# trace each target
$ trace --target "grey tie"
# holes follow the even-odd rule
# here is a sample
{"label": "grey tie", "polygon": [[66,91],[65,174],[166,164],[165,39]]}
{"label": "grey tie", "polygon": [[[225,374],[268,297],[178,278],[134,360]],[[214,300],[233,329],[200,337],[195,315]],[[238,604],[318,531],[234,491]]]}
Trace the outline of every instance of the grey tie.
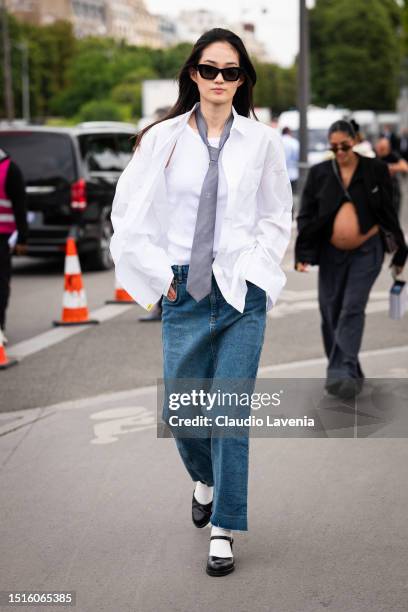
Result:
{"label": "grey tie", "polygon": [[219,172],[218,161],[221,150],[229,136],[233,118],[232,113],[224,126],[218,147],[214,147],[209,144],[207,137],[207,124],[198,105],[195,113],[196,121],[200,135],[209,152],[209,167],[202,186],[198,209],[186,287],[188,293],[198,302],[211,292],[214,233],[217,207],[218,176]]}

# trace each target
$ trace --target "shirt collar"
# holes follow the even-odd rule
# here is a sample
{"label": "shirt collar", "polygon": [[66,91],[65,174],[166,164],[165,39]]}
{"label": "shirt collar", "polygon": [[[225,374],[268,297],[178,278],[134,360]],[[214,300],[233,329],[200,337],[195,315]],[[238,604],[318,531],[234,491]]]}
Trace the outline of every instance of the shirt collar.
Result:
{"label": "shirt collar", "polygon": [[[243,135],[246,133],[246,118],[238,114],[233,105],[232,108],[232,113],[234,118],[233,123],[230,130],[235,130],[239,132]],[[184,125],[187,124],[190,117],[197,107],[200,102],[196,102],[190,111],[185,114]]]}

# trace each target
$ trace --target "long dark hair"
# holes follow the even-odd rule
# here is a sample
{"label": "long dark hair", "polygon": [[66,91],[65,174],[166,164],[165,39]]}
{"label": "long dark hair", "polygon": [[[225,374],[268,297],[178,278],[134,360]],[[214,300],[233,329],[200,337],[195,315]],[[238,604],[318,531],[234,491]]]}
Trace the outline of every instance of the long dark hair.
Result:
{"label": "long dark hair", "polygon": [[229,30],[221,28],[215,28],[204,33],[194,45],[190,55],[185,62],[178,75],[179,93],[177,101],[165,116],[151,124],[138,133],[136,137],[135,150],[145,133],[156,124],[188,112],[200,98],[197,84],[190,78],[190,70],[198,64],[204,49],[211,44],[217,42],[227,42],[235,48],[239,55],[239,64],[244,71],[244,81],[238,88],[233,99],[233,104],[238,114],[249,117],[251,111],[256,119],[253,103],[253,88],[256,82],[256,72],[241,38]]}

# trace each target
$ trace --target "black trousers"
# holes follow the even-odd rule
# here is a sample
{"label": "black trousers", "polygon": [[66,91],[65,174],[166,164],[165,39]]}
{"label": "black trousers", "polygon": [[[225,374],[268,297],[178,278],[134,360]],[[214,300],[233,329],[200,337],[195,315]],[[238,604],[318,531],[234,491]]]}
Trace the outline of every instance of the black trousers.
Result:
{"label": "black trousers", "polygon": [[384,258],[384,249],[379,234],[375,234],[358,248],[347,251],[338,249],[328,242],[324,243],[320,254],[318,287],[321,318],[321,329],[325,351],[328,359],[327,378],[360,378],[364,377],[358,357],[363,335],[365,319],[365,310],[371,289],[377,277],[381,270]]}
{"label": "black trousers", "polygon": [[6,311],[8,304],[10,293],[11,265],[11,259],[10,248],[8,244],[8,240],[11,234],[4,234],[0,233],[0,325],[1,329],[5,330],[6,315]]}

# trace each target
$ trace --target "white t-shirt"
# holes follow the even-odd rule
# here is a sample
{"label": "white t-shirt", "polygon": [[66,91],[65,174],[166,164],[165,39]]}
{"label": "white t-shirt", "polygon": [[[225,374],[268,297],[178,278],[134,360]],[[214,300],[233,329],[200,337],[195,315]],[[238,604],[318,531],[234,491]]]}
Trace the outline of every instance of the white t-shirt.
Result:
{"label": "white t-shirt", "polygon": [[[205,176],[209,166],[209,156],[208,149],[197,131],[187,124],[186,128],[179,137],[168,166],[165,171],[170,217],[170,222],[168,232],[168,255],[173,265],[184,265],[190,263],[190,259],[198,208],[200,195]],[[227,199],[227,185],[221,162],[223,150],[221,150],[219,161],[219,176],[216,219],[214,236],[213,257],[216,256]],[[210,145],[218,147],[220,138],[208,138]]]}

